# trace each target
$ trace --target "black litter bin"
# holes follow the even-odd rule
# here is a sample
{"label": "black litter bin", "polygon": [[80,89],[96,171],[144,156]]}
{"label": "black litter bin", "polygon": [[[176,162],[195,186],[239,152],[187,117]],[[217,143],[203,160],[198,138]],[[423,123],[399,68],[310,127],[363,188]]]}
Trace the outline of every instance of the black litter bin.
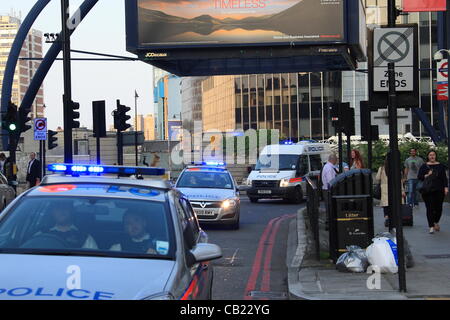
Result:
{"label": "black litter bin", "polygon": [[329,194],[329,199],[330,203],[328,215],[329,219],[329,232],[330,256],[335,263],[341,254],[346,252],[346,246],[355,245],[365,248],[370,245],[371,241],[374,236],[373,213],[372,182],[372,174],[370,170],[352,170],[340,175],[330,183]]}

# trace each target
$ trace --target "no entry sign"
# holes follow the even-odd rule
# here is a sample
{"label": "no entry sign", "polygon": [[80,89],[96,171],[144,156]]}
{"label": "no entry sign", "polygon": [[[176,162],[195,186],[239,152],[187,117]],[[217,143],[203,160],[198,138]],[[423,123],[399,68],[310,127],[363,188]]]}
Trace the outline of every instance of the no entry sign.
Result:
{"label": "no entry sign", "polygon": [[36,118],[34,121],[34,140],[38,141],[43,140],[47,140],[47,118]]}

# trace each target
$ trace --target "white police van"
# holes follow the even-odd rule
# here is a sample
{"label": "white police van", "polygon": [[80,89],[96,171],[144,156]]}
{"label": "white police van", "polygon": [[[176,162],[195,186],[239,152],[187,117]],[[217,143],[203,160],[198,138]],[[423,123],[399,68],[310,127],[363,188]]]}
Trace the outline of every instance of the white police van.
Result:
{"label": "white police van", "polygon": [[307,176],[318,176],[323,165],[327,160],[331,152],[330,145],[325,143],[318,143],[314,141],[302,141],[296,144],[289,142],[285,142],[279,145],[270,145],[265,147],[262,151],[255,167],[250,174],[246,182],[247,195],[252,203],[256,202],[260,199],[267,198],[281,198],[294,203],[299,203],[303,200],[303,196],[306,192],[306,182],[304,178]]}

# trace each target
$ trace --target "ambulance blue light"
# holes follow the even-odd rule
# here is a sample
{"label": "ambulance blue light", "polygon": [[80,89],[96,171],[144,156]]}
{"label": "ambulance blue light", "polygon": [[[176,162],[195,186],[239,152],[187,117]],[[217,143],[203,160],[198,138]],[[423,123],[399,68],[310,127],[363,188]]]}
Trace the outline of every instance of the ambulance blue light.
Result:
{"label": "ambulance blue light", "polygon": [[113,166],[86,165],[68,164],[49,164],[47,167],[49,172],[59,173],[79,175],[81,174],[85,175],[89,175],[91,174],[96,175],[101,174],[138,175],[157,176],[161,176],[165,174],[165,168],[143,167],[135,167]]}

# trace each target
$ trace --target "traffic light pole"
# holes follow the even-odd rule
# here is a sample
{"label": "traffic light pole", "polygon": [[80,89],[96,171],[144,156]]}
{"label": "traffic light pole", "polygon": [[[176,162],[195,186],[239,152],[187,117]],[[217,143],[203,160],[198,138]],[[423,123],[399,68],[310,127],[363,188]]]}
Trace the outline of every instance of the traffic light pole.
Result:
{"label": "traffic light pole", "polygon": [[[405,267],[404,244],[402,219],[401,206],[402,202],[401,181],[401,176],[400,155],[398,143],[398,124],[396,82],[395,67],[394,63],[388,63],[389,89],[388,102],[389,124],[389,129],[390,151],[388,156],[389,162],[389,175],[390,180],[388,189],[389,191],[389,205],[391,209],[391,220],[395,221],[398,257],[399,288],[401,292],[406,292],[406,272]],[[395,6],[395,0],[388,0],[388,21],[391,28],[396,27],[396,20],[398,12]]]}
{"label": "traffic light pole", "polygon": [[73,113],[72,106],[71,69],[71,55],[70,32],[68,26],[68,22],[70,18],[69,7],[69,0],[61,0],[62,35],[63,59],[64,85],[63,106],[64,104],[64,163],[73,163],[72,131],[72,121],[73,123],[72,115]]}
{"label": "traffic light pole", "polygon": [[123,165],[123,135],[121,131],[119,129],[117,132],[117,149],[118,161],[118,165]]}

